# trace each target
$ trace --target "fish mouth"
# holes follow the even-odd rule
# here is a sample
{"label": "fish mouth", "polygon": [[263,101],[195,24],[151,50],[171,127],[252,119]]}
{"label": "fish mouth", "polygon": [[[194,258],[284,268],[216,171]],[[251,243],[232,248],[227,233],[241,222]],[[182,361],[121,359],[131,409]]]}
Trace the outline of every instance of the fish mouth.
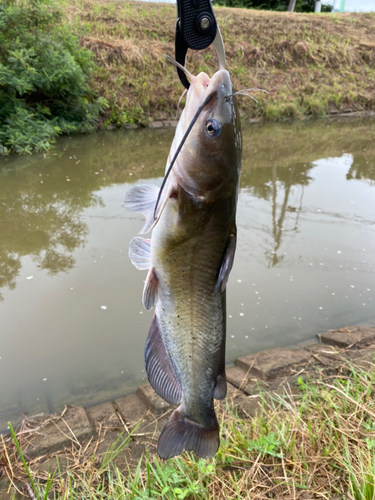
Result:
{"label": "fish mouth", "polygon": [[210,106],[218,100],[220,100],[232,94],[232,85],[228,70],[220,70],[215,73],[211,79],[210,79],[206,73],[201,73],[195,77],[191,85],[192,91],[189,90],[186,107],[195,112],[210,95],[214,98],[210,100]]}
{"label": "fish mouth", "polygon": [[[216,97],[215,101],[219,100],[223,100],[230,96],[232,92],[232,85],[229,74],[227,70],[220,70],[213,75],[213,76],[205,85],[204,92],[202,96],[202,101],[206,99],[208,95],[212,95]],[[213,101],[211,99],[211,104]]]}

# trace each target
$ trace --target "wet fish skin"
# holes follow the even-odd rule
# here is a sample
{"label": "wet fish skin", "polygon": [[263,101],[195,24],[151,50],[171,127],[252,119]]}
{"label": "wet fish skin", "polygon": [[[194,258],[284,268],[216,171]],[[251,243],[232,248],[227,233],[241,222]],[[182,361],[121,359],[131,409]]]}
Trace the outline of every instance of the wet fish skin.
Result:
{"label": "wet fish skin", "polygon": [[[223,399],[226,394],[225,360],[226,312],[226,283],[233,263],[236,241],[236,225],[235,221],[241,158],[241,136],[239,116],[234,98],[226,99],[233,92],[229,73],[223,70],[216,73],[211,80],[203,73],[194,78],[187,96],[187,103],[179,122],[168,160],[168,166],[181,139],[197,109],[207,95],[214,95],[200,115],[179,155],[168,181],[157,223],[152,232],[151,241],[139,239],[132,246],[142,248],[130,252],[133,263],[144,270],[149,251],[149,270],[146,281],[143,299],[146,308],[156,307],[145,350],[146,369],[149,380],[156,392],[168,402],[180,405],[171,416],[159,439],[158,452],[163,459],[175,456],[186,450],[193,450],[201,457],[214,456],[219,446],[219,425],[215,414],[213,398]],[[208,120],[215,120],[223,126],[218,136],[210,137],[207,133]],[[134,201],[137,197],[137,186],[136,191],[125,199],[124,207],[134,210]],[[146,218],[150,219],[152,205],[148,202],[142,206]],[[138,197],[137,212],[142,204]]]}

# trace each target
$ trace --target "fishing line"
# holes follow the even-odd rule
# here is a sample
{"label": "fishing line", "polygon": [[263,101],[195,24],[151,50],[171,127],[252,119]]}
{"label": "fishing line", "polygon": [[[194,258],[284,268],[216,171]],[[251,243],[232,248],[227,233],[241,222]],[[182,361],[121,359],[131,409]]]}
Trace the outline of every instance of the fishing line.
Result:
{"label": "fishing line", "polygon": [[216,92],[208,95],[201,105],[198,109],[191,122],[180,143],[173,158],[169,167],[168,168],[159,191],[154,211],[154,221],[157,220],[156,214],[161,195],[166,183],[168,177],[176,160],[178,155],[190,132],[197,120],[204,107],[209,103],[216,93]]}

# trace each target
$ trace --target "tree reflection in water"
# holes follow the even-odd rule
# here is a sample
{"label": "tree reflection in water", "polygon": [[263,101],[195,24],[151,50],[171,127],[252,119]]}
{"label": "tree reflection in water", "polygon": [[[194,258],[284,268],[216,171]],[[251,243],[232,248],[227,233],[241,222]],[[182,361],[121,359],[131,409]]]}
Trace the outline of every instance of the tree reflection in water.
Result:
{"label": "tree reflection in water", "polygon": [[101,203],[101,198],[96,193],[101,189],[114,183],[124,183],[134,179],[162,175],[172,136],[173,130],[160,131],[132,131],[120,133],[101,133],[91,136],[68,138],[59,140],[54,152],[47,155],[35,155],[31,157],[12,157],[0,161],[0,288],[14,289],[22,266],[22,258],[28,256],[50,275],[67,272],[76,264],[73,255],[74,250],[84,245],[88,231],[87,225],[81,218],[83,210]]}
{"label": "tree reflection in water", "polygon": [[[308,175],[313,165],[294,165],[291,167],[280,167],[274,166],[258,169],[253,169],[250,175],[247,179],[247,184],[250,188],[250,192],[257,197],[262,198],[270,202],[272,222],[268,227],[264,229],[267,234],[271,234],[273,239],[273,249],[264,251],[267,259],[269,267],[274,267],[281,263],[284,258],[284,254],[278,254],[282,241],[283,233],[288,214],[290,215],[289,219],[294,218],[293,226],[289,229],[289,233],[298,233],[298,228],[299,218],[302,208],[304,189],[313,179]],[[297,206],[291,205],[290,200],[291,190],[293,186],[298,186],[300,189]]]}
{"label": "tree reflection in water", "polygon": [[[107,186],[147,178],[162,177],[174,131],[170,129],[103,133],[91,136],[59,140],[54,153],[47,155],[36,155],[30,158],[15,158],[0,162],[0,287],[15,288],[23,257],[30,256],[39,267],[52,275],[69,271],[74,265],[73,250],[85,244],[87,227],[81,216],[84,209],[102,202],[95,192]],[[302,205],[304,188],[311,180],[308,174],[316,159],[343,155],[343,149],[353,155],[354,160],[346,179],[360,179],[371,183],[375,182],[374,149],[374,129],[368,121],[330,124],[319,122],[313,124],[273,125],[244,129],[243,168],[241,186],[249,189],[252,195],[269,201],[272,205],[272,223],[266,229],[273,238],[273,248],[265,252],[270,267],[280,264],[284,257],[279,251],[289,214],[294,217],[293,228],[288,230],[297,234]],[[298,203],[291,204],[292,186],[297,186],[299,190]]]}
{"label": "tree reflection in water", "polygon": [[49,275],[55,275],[61,272],[68,272],[74,265],[74,260],[71,254],[74,249],[84,244],[87,233],[87,226],[79,217],[83,208],[99,203],[99,199],[91,194],[73,204],[66,203],[54,190],[41,189],[39,180],[39,185],[32,183],[18,188],[12,189],[11,194],[2,190],[0,196],[0,232],[3,240],[0,249],[0,287],[6,286],[11,289],[15,288],[16,279],[21,268],[21,258],[28,255],[35,261],[40,269],[47,270]]}
{"label": "tree reflection in water", "polygon": [[[279,252],[288,221],[294,220],[292,227],[288,227],[288,234],[298,234],[300,216],[302,212],[304,189],[313,179],[308,173],[314,168],[314,162],[320,158],[339,157],[346,154],[352,155],[353,161],[346,178],[363,180],[373,186],[375,179],[375,122],[368,120],[348,120],[334,122],[320,121],[305,124],[297,123],[286,125],[274,124],[260,127],[256,126],[244,134],[243,167],[241,187],[246,188],[252,195],[270,202],[272,224],[262,229],[274,239],[272,249],[266,249],[265,254],[269,267],[277,266],[284,260],[284,254]],[[293,185],[298,188],[298,202],[290,203],[292,193],[296,194]]]}

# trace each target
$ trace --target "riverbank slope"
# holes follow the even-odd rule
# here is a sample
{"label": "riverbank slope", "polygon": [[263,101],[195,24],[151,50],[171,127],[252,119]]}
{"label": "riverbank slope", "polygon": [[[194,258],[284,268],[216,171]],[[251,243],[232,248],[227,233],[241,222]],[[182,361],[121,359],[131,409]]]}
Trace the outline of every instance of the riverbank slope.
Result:
{"label": "riverbank slope", "polygon": [[[140,387],[137,392],[90,408],[68,407],[60,414],[25,418],[18,430],[18,443],[8,435],[0,437],[0,500],[21,500],[23,492],[33,498],[46,498],[50,485],[55,499],[76,499],[87,498],[120,500],[124,498],[155,499],[264,499],[268,498],[310,500],[329,498],[336,500],[373,498],[375,481],[373,460],[374,438],[374,400],[373,396],[375,339],[375,321],[330,331],[318,335],[320,342],[309,341],[284,349],[277,348],[238,358],[233,366],[226,369],[228,384],[227,400],[215,404],[221,426],[221,448],[212,460],[200,460],[191,453],[162,462],[156,455],[157,438],[173,409],[147,385]],[[20,461],[21,452],[25,455],[28,465]]]}
{"label": "riverbank slope", "polygon": [[[350,13],[346,14],[302,14],[216,7],[215,11],[220,25],[227,54],[227,66],[236,88],[262,88],[271,93],[253,92],[259,104],[247,97],[241,97],[239,101],[241,113],[248,118],[263,118],[268,120],[363,111],[375,109],[375,14]],[[173,66],[165,62],[164,54],[174,55],[174,33],[176,17],[176,5],[108,0],[68,0],[65,6],[66,12],[76,31],[80,33],[82,45],[94,51],[97,65],[93,86],[109,103],[104,124],[148,123],[155,120],[174,119],[178,100],[183,90]],[[194,75],[203,70],[211,75],[217,67],[215,51],[211,48],[200,52],[188,52],[187,67]]]}

